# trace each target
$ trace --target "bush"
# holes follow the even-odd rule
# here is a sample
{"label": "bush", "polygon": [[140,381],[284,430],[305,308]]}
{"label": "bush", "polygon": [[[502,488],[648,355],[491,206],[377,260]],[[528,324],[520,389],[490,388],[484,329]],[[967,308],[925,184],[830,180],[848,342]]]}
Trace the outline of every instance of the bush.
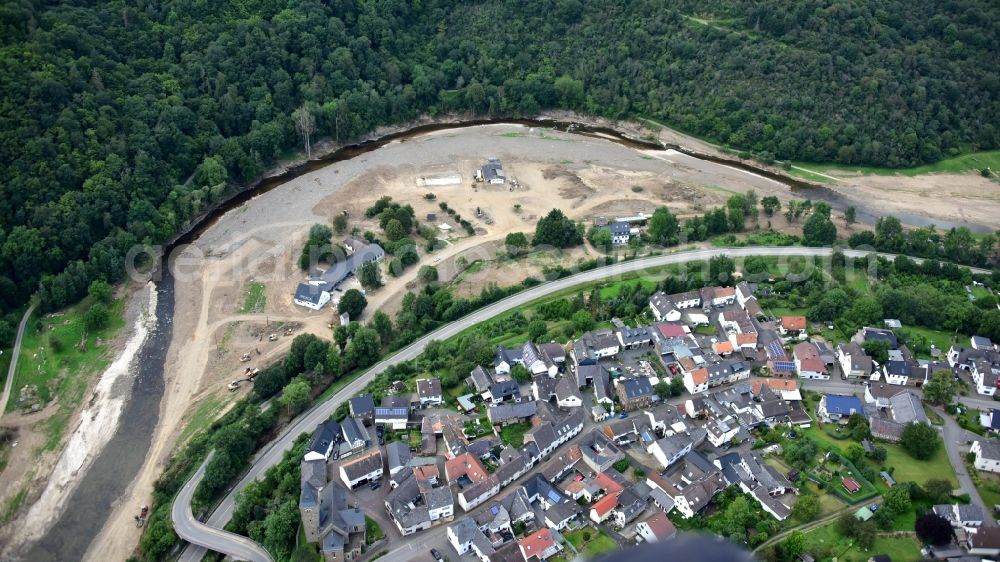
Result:
{"label": "bush", "polygon": [[88,330],[100,330],[107,326],[110,316],[107,306],[100,302],[91,305],[85,315],[84,320],[85,325]]}

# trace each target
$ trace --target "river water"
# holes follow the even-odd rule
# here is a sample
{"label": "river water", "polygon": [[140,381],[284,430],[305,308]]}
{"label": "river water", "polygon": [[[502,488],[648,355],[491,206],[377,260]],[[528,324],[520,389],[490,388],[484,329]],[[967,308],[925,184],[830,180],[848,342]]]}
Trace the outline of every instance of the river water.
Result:
{"label": "river water", "polygon": [[[25,556],[28,561],[61,561],[80,560],[104,524],[115,501],[122,496],[144,462],[158,418],[159,408],[164,389],[164,365],[173,334],[174,282],[170,269],[161,265],[155,275],[158,296],[156,308],[157,324],[138,354],[133,390],[122,415],[120,427],[82,479],[55,525]],[[546,120],[481,120],[456,123],[424,125],[339,149],[319,159],[307,162],[272,177],[266,178],[217,205],[167,246],[163,255],[170,256],[179,247],[193,242],[223,215],[256,197],[301,176],[337,162],[351,159],[394,142],[441,130],[502,123],[555,129],[603,139],[641,150],[674,150],[687,156],[731,167],[784,184],[803,198],[827,202],[835,209],[842,210],[850,204],[842,196],[831,190],[764,170],[737,159],[696,153],[679,146],[668,146],[627,137],[614,130]],[[905,223],[921,226],[934,224],[942,228],[967,226],[977,231],[985,230],[978,225],[962,225],[915,215],[895,215]],[[859,221],[873,223],[881,214],[877,208],[860,206],[854,203]]]}

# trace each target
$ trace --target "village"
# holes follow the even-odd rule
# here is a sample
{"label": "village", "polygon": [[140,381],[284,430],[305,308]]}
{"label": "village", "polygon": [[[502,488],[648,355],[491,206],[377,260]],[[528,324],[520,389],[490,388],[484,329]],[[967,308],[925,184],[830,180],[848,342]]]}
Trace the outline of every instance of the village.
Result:
{"label": "village", "polygon": [[[362,514],[372,519],[391,536],[408,537],[445,529],[425,542],[433,559],[567,560],[637,543],[664,541],[729,513],[721,506],[739,496],[751,501],[758,532],[777,533],[795,513],[798,499],[818,493],[863,523],[888,510],[880,499],[897,484],[891,470],[858,469],[874,457],[921,465],[914,459],[885,458],[885,447],[896,447],[911,424],[931,427],[933,411],[922,403],[919,389],[940,373],[968,379],[979,395],[990,397],[996,392],[1000,353],[989,339],[973,336],[966,346],[933,352],[938,359],[917,359],[896,337],[891,319],[884,327],[863,327],[846,342],[834,346],[810,335],[810,322],[803,316],[766,317],[751,283],[741,282],[734,287],[710,287],[679,294],[654,293],[649,299],[645,324],[631,326],[615,318],[610,328],[590,331],[567,343],[528,341],[516,347],[497,347],[491,365],[479,365],[453,393],[432,376],[396,383],[384,397],[363,394],[351,399],[347,416],[317,426],[302,462],[301,515],[309,541],[318,541],[325,560],[359,560],[367,551]],[[956,540],[927,556],[983,555],[1000,553],[1000,536],[989,507],[957,501],[933,505],[933,512],[953,524]],[[833,449],[793,462],[801,435],[819,436],[817,427],[848,433],[859,423],[870,429],[860,441],[863,457],[850,459]],[[986,436],[966,448],[976,470],[1000,473],[1000,443]],[[984,416],[984,426],[1000,430],[1000,410]],[[878,363],[864,350],[885,347],[888,359]]]}

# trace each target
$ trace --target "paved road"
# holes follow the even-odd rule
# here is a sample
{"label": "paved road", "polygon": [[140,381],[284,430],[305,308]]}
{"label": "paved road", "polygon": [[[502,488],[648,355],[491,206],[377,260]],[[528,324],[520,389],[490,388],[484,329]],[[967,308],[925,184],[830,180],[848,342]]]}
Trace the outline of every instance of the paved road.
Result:
{"label": "paved road", "polygon": [[187,541],[225,553],[234,559],[255,562],[273,562],[271,556],[261,547],[249,538],[208,526],[198,522],[193,515],[191,509],[191,501],[194,491],[204,475],[206,467],[214,454],[212,451],[207,457],[193,477],[188,481],[175,498],[172,505],[171,516],[174,529],[178,536]]}
{"label": "paved road", "polygon": [[970,495],[972,503],[982,506],[986,519],[986,524],[990,526],[996,525],[993,515],[993,506],[984,503],[968,472],[964,457],[968,451],[967,442],[981,437],[960,427],[958,423],[950,416],[943,412],[938,411],[944,421],[943,436],[949,458],[962,490]]}
{"label": "paved road", "polygon": [[8,371],[2,394],[0,397],[0,419],[4,414],[15,375],[23,337],[27,323],[31,316],[36,305],[31,304],[22,318],[19,324],[15,343],[11,351],[11,360]]}
{"label": "paved road", "polygon": [[[320,423],[328,419],[340,404],[364,389],[372,379],[389,367],[418,357],[430,341],[447,339],[473,326],[509,310],[554,293],[585,283],[609,279],[640,271],[654,271],[665,266],[696,261],[704,261],[722,255],[738,258],[753,256],[788,257],[829,257],[834,250],[829,248],[780,247],[749,247],[745,248],[712,248],[644,258],[619,263],[583,272],[525,290],[476,311],[425,336],[388,358],[381,361],[325,401],[316,405],[300,416],[255,459],[249,471],[222,501],[206,522],[209,526],[221,529],[229,520],[232,514],[236,493],[249,483],[263,476],[267,469],[278,463],[286,450],[290,449],[296,437],[304,432],[310,432]],[[181,562],[196,562],[204,556],[205,550],[189,546],[181,557]],[[842,250],[847,258],[865,257],[872,252]],[[878,254],[890,260],[896,256],[889,254]],[[221,545],[219,552],[228,553]],[[395,552],[385,558],[392,560]],[[918,263],[923,260],[912,258]],[[977,273],[986,271],[974,269]]]}

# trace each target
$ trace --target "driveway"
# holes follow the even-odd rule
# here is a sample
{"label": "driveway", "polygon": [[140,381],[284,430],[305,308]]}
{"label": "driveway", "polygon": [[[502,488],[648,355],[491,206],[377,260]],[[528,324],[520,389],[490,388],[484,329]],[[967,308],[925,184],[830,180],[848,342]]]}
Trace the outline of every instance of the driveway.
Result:
{"label": "driveway", "polygon": [[973,503],[983,507],[988,527],[995,525],[995,519],[993,515],[993,506],[984,504],[969,474],[964,458],[969,448],[966,442],[981,437],[960,427],[954,419],[942,411],[937,411],[944,420],[943,436],[949,458],[962,490],[968,493]]}

